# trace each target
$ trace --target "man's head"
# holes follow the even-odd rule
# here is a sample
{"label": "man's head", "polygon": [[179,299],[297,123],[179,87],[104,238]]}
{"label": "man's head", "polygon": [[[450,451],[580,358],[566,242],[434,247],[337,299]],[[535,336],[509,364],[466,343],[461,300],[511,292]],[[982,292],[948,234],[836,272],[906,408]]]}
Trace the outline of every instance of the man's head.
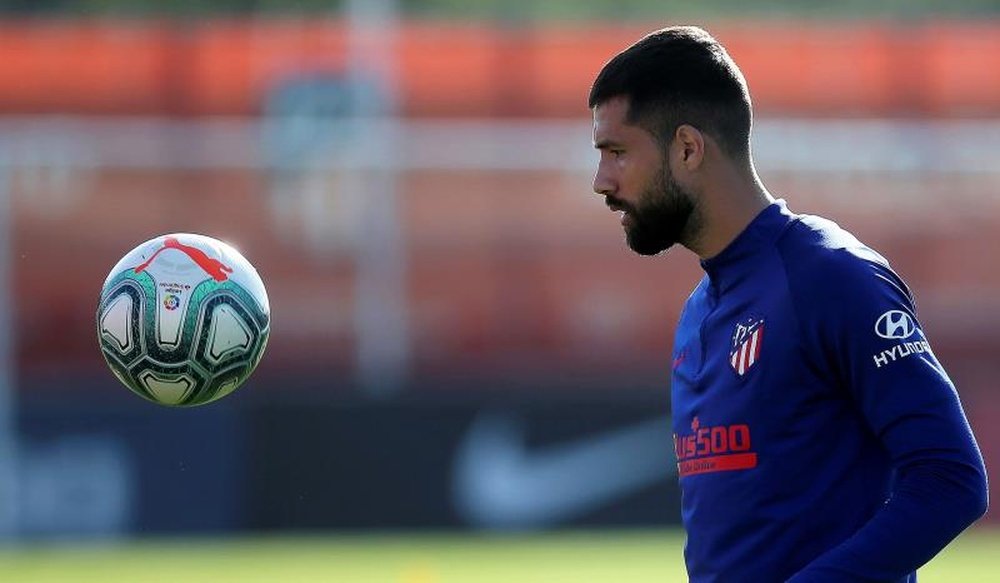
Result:
{"label": "man's head", "polygon": [[[696,196],[697,185],[687,178],[703,168],[707,142],[713,146],[711,151],[739,168],[750,168],[749,139],[751,122],[750,99],[742,74],[720,44],[706,32],[696,27],[673,27],[652,33],[614,57],[601,70],[590,92],[589,105],[594,113],[594,141],[602,157],[594,183],[595,192],[605,195],[610,208],[626,211],[623,219],[630,247],[638,253],[652,255],[693,236],[700,226],[699,202]],[[671,168],[671,151],[681,163],[676,172]]]}

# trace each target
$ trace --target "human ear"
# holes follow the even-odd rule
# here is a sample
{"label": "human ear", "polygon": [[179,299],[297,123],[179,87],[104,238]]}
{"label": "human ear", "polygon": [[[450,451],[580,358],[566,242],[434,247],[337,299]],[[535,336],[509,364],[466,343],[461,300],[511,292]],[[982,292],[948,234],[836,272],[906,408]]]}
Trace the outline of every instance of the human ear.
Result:
{"label": "human ear", "polygon": [[679,161],[687,170],[692,171],[697,169],[703,163],[705,152],[705,138],[702,132],[693,126],[686,124],[681,124],[677,129],[675,133],[674,140],[679,152]]}

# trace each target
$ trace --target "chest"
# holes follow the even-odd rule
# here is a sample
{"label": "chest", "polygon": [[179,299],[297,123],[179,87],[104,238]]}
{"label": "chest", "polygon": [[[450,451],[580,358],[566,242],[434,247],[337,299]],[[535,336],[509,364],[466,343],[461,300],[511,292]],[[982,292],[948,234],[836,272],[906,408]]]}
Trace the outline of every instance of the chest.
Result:
{"label": "chest", "polygon": [[717,296],[703,291],[692,296],[678,326],[673,357],[672,396],[675,426],[688,426],[698,417],[700,425],[727,426],[734,423],[753,423],[791,406],[788,388],[801,385],[803,376],[808,374],[808,363],[803,359],[794,308],[786,294],[763,288],[746,293]]}

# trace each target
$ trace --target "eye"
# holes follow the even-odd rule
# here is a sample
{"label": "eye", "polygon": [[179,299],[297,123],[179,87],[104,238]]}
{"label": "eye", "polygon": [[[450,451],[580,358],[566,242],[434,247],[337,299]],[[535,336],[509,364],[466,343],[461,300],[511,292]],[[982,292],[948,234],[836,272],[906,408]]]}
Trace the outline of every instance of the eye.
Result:
{"label": "eye", "polygon": [[611,149],[610,151],[611,155],[615,158],[618,158],[624,155],[625,151],[621,149]]}

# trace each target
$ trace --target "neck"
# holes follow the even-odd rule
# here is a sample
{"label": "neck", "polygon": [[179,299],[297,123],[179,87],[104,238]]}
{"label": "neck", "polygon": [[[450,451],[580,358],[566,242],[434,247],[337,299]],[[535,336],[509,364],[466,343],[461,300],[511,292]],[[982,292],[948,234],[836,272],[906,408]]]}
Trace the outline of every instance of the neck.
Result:
{"label": "neck", "polygon": [[747,173],[724,173],[711,184],[706,184],[703,192],[699,198],[700,203],[692,220],[693,233],[683,244],[703,260],[711,258],[723,251],[749,224],[763,210],[775,200],[764,186],[751,166]]}

